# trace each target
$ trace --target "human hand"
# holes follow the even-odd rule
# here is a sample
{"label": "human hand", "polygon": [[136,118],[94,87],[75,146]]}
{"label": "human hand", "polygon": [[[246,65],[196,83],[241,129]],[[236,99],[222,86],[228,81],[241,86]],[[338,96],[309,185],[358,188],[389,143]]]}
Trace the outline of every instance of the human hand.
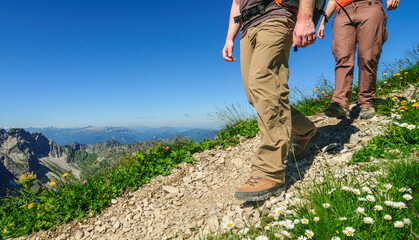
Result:
{"label": "human hand", "polygon": [[317,33],[317,35],[320,39],[324,39],[325,38],[324,33],[325,26],[322,22],[319,26]]}
{"label": "human hand", "polygon": [[224,57],[225,61],[232,62],[236,61],[236,58],[233,58],[232,55],[234,48],[234,42],[230,40],[227,40],[224,47],[222,51],[223,59]]}
{"label": "human hand", "polygon": [[293,46],[296,47],[300,47],[305,48],[305,47],[314,43],[316,39],[316,35],[315,28],[314,24],[311,19],[297,19],[297,22],[294,29],[293,36]]}
{"label": "human hand", "polygon": [[387,11],[393,10],[397,8],[399,4],[399,0],[387,0]]}

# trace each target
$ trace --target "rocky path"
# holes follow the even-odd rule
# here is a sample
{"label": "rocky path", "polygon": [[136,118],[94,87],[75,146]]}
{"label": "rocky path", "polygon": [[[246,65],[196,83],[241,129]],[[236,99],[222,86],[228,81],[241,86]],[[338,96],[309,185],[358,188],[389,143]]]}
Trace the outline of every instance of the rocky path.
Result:
{"label": "rocky path", "polygon": [[[241,139],[240,145],[223,150],[218,148],[193,155],[199,162],[193,165],[184,163],[169,176],[156,178],[136,191],[117,199],[112,200],[112,206],[105,210],[99,215],[91,218],[63,225],[54,230],[37,232],[30,236],[17,239],[55,239],[59,240],[92,239],[194,239],[218,228],[220,223],[230,218],[237,227],[248,221],[256,222],[259,217],[259,211],[250,204],[235,200],[233,196],[234,189],[246,181],[250,172],[250,162],[259,142],[258,137],[251,139]],[[287,163],[287,191],[276,197],[280,206],[286,207],[292,197],[298,195],[298,189],[302,182],[319,176],[325,165],[336,168],[344,167],[351,159],[352,153],[357,150],[374,135],[382,134],[384,128],[380,126],[385,117],[380,116],[367,120],[356,119],[357,111],[352,111],[351,120],[339,120],[332,118],[328,118],[321,114],[310,117],[319,129],[321,136],[315,144],[312,155],[297,163],[302,177],[301,181],[294,162]],[[269,208],[273,201],[265,201],[265,207]]]}

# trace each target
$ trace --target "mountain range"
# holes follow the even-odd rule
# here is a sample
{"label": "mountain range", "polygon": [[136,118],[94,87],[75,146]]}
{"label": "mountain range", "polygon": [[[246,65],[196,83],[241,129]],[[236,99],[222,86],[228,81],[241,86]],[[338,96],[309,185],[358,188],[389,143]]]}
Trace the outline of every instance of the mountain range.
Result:
{"label": "mountain range", "polygon": [[131,144],[145,141],[167,139],[177,137],[186,137],[195,141],[200,141],[204,139],[212,139],[216,136],[217,130],[202,128],[187,128],[165,127],[154,128],[148,127],[131,128],[119,127],[99,127],[87,126],[89,127],[77,128],[59,128],[53,127],[37,128],[29,127],[24,129],[31,133],[41,133],[49,139],[60,145],[68,145],[74,142],[82,144],[95,144],[101,142],[105,142],[109,140],[115,140],[122,144]]}
{"label": "mountain range", "polygon": [[[165,139],[144,141],[131,144],[122,144],[115,140],[108,140],[104,142],[99,142],[95,144],[82,144],[72,141],[72,144],[62,145],[58,144],[54,141],[47,138],[43,133],[37,132],[31,133],[23,129],[12,128],[8,130],[0,129],[0,196],[5,196],[8,192],[12,192],[19,187],[15,182],[20,176],[30,171],[35,174],[41,185],[46,185],[48,182],[58,178],[64,173],[70,173],[77,178],[83,178],[109,166],[114,166],[118,164],[124,154],[134,154],[141,150],[146,150],[157,144],[173,144],[179,141],[183,141],[188,140],[184,137],[177,137]],[[106,136],[114,136],[119,139],[128,131],[123,129],[120,131],[113,128],[109,129],[84,128],[82,129],[65,130],[69,133],[73,133],[72,137],[76,136],[80,138],[82,135],[85,140],[98,141]],[[50,132],[57,134],[56,129],[49,128]],[[94,137],[89,137],[89,131]],[[173,135],[165,135],[168,136],[175,136],[175,132]],[[57,130],[64,131],[62,128]],[[122,134],[114,134],[118,132]],[[165,136],[162,134],[159,137]]]}

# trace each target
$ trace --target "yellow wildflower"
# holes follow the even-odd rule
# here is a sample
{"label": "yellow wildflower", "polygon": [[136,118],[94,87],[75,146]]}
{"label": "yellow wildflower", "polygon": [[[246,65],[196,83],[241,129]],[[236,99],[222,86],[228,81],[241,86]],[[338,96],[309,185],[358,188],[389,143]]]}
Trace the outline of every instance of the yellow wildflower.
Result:
{"label": "yellow wildflower", "polygon": [[5,228],[2,230],[6,233],[7,232],[7,228]]}
{"label": "yellow wildflower", "polygon": [[419,102],[417,102],[413,104],[412,107],[419,107]]}
{"label": "yellow wildflower", "polygon": [[61,176],[64,178],[69,175],[66,173],[65,173]]}
{"label": "yellow wildflower", "polygon": [[28,209],[31,209],[34,205],[34,203],[32,203],[28,205]]}
{"label": "yellow wildflower", "polygon": [[320,92],[324,94],[325,94],[325,91]]}
{"label": "yellow wildflower", "polygon": [[408,74],[408,72],[406,72],[403,74]]}
{"label": "yellow wildflower", "polygon": [[57,183],[53,182],[50,182],[49,185],[51,186],[53,186]]}
{"label": "yellow wildflower", "polygon": [[405,100],[401,101],[402,106],[403,105],[407,103],[406,102],[408,101]]}
{"label": "yellow wildflower", "polygon": [[400,77],[400,79],[403,79],[403,77]]}
{"label": "yellow wildflower", "polygon": [[391,99],[393,100],[397,100],[399,98],[396,96]]}
{"label": "yellow wildflower", "polygon": [[387,73],[384,73],[384,76],[387,76]]}

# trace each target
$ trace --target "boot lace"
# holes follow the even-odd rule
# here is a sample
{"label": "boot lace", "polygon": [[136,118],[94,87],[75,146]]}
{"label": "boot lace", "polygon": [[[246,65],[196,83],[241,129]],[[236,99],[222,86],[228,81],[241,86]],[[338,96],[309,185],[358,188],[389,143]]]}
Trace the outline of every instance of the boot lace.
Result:
{"label": "boot lace", "polygon": [[246,184],[249,184],[251,186],[255,186],[255,184],[257,184],[259,179],[259,181],[263,179],[259,177],[251,177],[247,180]]}

